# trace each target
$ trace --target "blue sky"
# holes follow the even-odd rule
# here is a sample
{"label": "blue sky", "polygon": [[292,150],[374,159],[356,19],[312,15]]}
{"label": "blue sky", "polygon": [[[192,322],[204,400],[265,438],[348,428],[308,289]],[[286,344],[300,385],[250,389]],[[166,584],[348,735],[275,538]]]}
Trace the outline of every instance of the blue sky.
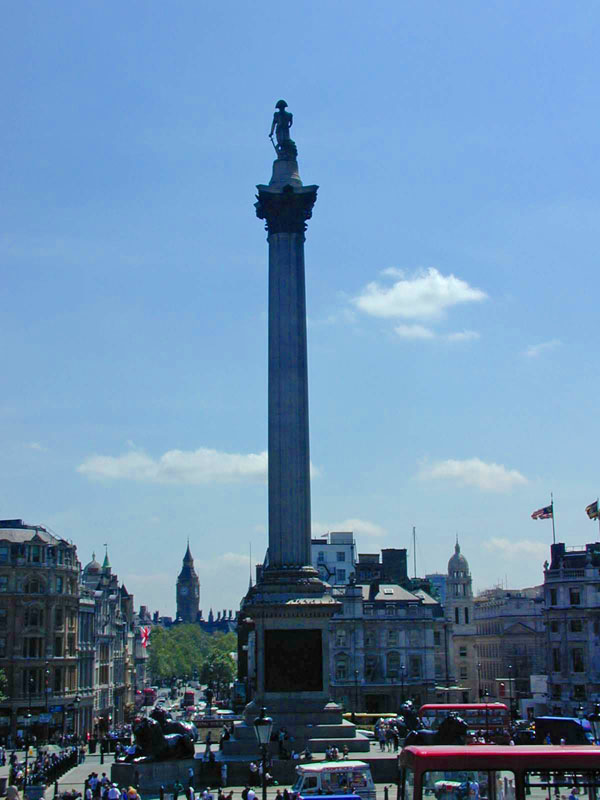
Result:
{"label": "blue sky", "polygon": [[4,383],[0,405],[3,446],[0,514],[46,525],[76,543],[83,564],[107,542],[113,567],[140,602],[167,614],[174,611],[174,584],[189,536],[201,582],[201,608],[236,608],[248,584],[250,546],[257,561],[266,547],[267,242],[253,208],[255,185],[269,181],[273,152],[267,137],[276,100],[289,102],[303,181],[321,185],[306,244],[313,516],[314,532],[354,528],[360,553],[411,545],[412,525],[417,527],[417,572],[445,571],[457,533],[479,590],[503,581],[514,587],[539,583],[552,535],[551,523],[529,519],[554,491],[557,539],[575,546],[599,537],[583,508],[597,497],[598,226],[599,7],[592,2],[383,2],[209,3],[193,2],[21,2],[5,6],[0,42],[3,104],[0,241],[3,299],[0,314]]}

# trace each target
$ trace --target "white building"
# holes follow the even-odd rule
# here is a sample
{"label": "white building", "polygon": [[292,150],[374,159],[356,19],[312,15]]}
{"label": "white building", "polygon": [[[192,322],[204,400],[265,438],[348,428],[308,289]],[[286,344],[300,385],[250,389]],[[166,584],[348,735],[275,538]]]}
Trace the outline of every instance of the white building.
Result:
{"label": "white building", "polygon": [[312,564],[319,572],[321,578],[332,586],[342,586],[347,585],[355,570],[356,548],[353,532],[329,532],[322,537],[311,539],[311,556]]}

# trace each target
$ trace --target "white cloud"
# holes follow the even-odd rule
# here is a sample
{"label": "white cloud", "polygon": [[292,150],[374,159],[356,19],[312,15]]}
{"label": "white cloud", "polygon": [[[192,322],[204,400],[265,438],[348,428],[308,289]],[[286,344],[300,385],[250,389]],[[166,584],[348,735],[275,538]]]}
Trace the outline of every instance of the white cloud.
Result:
{"label": "white cloud", "polygon": [[33,450],[39,452],[47,452],[48,448],[37,442],[29,442],[24,446],[28,449]]}
{"label": "white cloud", "polygon": [[119,456],[106,456],[96,455],[88,457],[82,464],[77,467],[77,471],[91,479],[131,480],[150,483],[199,485],[214,482],[265,481],[267,476],[267,451],[256,454],[232,454],[206,448],[201,448],[194,451],[171,450],[156,459],[141,451],[132,451]]}
{"label": "white cloud", "polygon": [[357,518],[348,518],[340,522],[324,523],[312,521],[312,537],[318,537],[329,531],[348,532],[352,531],[356,535],[361,535],[369,537],[380,537],[386,535],[386,530],[375,523]]}
{"label": "white cloud", "polygon": [[562,344],[560,340],[557,339],[553,339],[548,341],[540,343],[536,345],[529,345],[524,352],[524,356],[531,358],[537,357],[544,352],[554,349]]}
{"label": "white cloud", "polygon": [[250,564],[250,555],[228,552],[221,555],[218,560],[226,565],[233,566],[242,566],[246,569],[248,569]]}
{"label": "white cloud", "polygon": [[427,339],[431,339],[435,337],[434,331],[424,326],[416,324],[411,325],[398,325],[394,330],[401,338],[408,339],[416,339],[420,340]]}
{"label": "white cloud", "polygon": [[457,343],[475,340],[480,338],[480,334],[478,332],[469,330],[463,330],[465,331],[446,334],[445,337],[446,341],[453,342],[457,342]]}
{"label": "white cloud", "polygon": [[548,550],[548,544],[527,539],[521,540],[514,540],[506,538],[491,538],[483,543],[486,550],[495,553],[499,553],[509,558],[514,558],[526,556],[534,556],[537,558],[544,558]]}
{"label": "white cloud", "polygon": [[488,297],[485,293],[453,275],[443,276],[435,267],[424,270],[420,270],[409,277],[399,270],[389,269],[383,271],[382,275],[398,279],[389,287],[376,282],[369,283],[359,296],[355,297],[352,301],[357,308],[370,315],[383,318],[430,319],[439,318],[446,309],[461,303],[482,301]]}
{"label": "white cloud", "polygon": [[516,470],[511,470],[500,464],[484,462],[478,458],[459,460],[450,459],[422,465],[418,475],[419,479],[442,479],[451,480],[462,486],[473,486],[483,490],[505,492],[516,486],[527,483],[527,479]]}

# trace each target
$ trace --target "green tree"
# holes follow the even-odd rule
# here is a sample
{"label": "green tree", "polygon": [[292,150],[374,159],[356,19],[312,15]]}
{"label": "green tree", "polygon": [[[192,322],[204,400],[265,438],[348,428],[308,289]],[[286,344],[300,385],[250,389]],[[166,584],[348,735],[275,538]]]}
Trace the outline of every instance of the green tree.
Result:
{"label": "green tree", "polygon": [[4,701],[7,697],[7,692],[8,684],[7,677],[4,671],[0,669],[0,702]]}

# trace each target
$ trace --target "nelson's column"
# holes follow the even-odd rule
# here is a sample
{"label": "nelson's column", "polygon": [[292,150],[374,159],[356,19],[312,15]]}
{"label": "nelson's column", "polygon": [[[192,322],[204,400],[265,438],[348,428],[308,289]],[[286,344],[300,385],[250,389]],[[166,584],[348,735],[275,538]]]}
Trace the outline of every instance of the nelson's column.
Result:
{"label": "nelson's column", "polygon": [[369,742],[356,734],[354,726],[342,719],[342,708],[329,700],[329,621],[340,606],[311,564],[310,461],[309,452],[307,352],[304,253],[306,222],[311,217],[318,186],[304,186],[299,176],[296,145],[289,136],[293,118],[282,99],[277,103],[270,134],[277,156],[269,185],[258,185],[256,215],[266,223],[269,258],[268,409],[268,506],[269,520],[267,560],[255,586],[251,588],[242,603],[241,616],[252,620],[254,699],[245,709],[243,722],[235,726],[235,742],[226,742],[225,753],[257,751],[253,722],[263,705],[273,718],[275,730],[284,725],[293,737],[296,751],[309,743],[312,751],[324,750],[327,743],[347,744],[350,750],[369,750]]}

